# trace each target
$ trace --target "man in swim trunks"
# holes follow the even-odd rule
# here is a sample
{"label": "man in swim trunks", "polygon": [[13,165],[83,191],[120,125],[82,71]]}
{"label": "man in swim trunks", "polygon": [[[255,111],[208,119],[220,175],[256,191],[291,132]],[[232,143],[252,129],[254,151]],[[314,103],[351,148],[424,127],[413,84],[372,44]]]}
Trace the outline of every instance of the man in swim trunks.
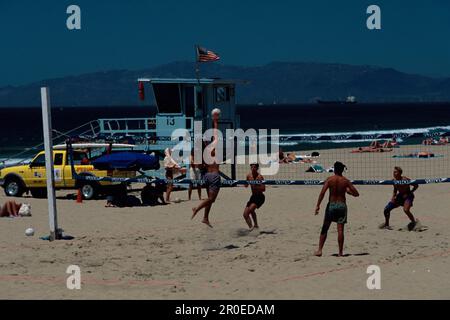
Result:
{"label": "man in swim trunks", "polygon": [[[384,210],[385,222],[380,225],[380,229],[385,229],[392,230],[389,224],[390,216],[390,212],[397,207],[402,206],[406,215],[407,215],[411,222],[408,225],[408,229],[411,230],[414,228],[417,222],[410,210],[413,205],[414,197],[414,192],[420,187],[416,184],[394,184],[393,195],[391,200],[386,206]],[[399,181],[408,181],[411,180],[407,177],[402,176],[403,170],[399,167],[395,167],[393,172],[394,180]]]}
{"label": "man in swim trunks", "polygon": [[350,181],[342,175],[345,168],[345,165],[340,162],[336,162],[334,165],[334,176],[330,177],[326,180],[318,199],[315,214],[317,215],[320,210],[320,205],[328,189],[329,189],[329,202],[326,209],[324,221],[320,235],[319,248],[314,255],[318,256],[322,256],[322,250],[326,240],[328,230],[332,222],[337,222],[339,253],[339,257],[343,256],[344,234],[344,226],[347,222],[347,216],[346,193],[355,197],[359,197],[359,193]]}
{"label": "man in swim trunks", "polygon": [[[255,210],[261,207],[265,201],[264,193],[266,189],[264,184],[251,184],[251,188],[252,194],[244,210],[243,216],[250,229],[251,230],[259,228],[256,214]],[[259,164],[255,163],[250,165],[251,171],[247,176],[247,181],[261,181],[265,178],[258,172],[259,168]],[[249,187],[246,184],[245,187]],[[251,223],[253,218],[253,224]]]}
{"label": "man in swim trunks", "polygon": [[193,213],[191,219],[193,219],[200,210],[205,209],[204,213],[204,217],[202,221],[204,223],[210,227],[212,227],[209,221],[209,213],[212,205],[215,201],[220,190],[221,182],[218,159],[216,159],[216,154],[215,149],[218,143],[218,123],[220,112],[215,112],[212,114],[213,118],[213,140],[208,147],[211,153],[212,160],[211,163],[207,163],[205,164],[207,172],[203,177],[206,183],[207,195],[208,195],[207,199],[203,200],[198,207],[192,208]]}

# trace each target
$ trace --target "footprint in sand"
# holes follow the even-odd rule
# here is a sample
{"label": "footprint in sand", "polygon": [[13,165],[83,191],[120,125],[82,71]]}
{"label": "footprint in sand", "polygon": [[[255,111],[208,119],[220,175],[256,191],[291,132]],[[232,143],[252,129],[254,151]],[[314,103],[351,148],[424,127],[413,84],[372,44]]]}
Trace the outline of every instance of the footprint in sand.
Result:
{"label": "footprint in sand", "polygon": [[234,232],[234,236],[236,237],[240,237],[251,236],[256,237],[260,235],[267,234],[276,234],[275,229],[264,230],[256,229],[251,230],[242,228],[240,228]]}
{"label": "footprint in sand", "polygon": [[413,223],[411,223],[406,226],[402,228],[398,229],[398,231],[409,231],[422,232],[428,230],[428,227],[423,225],[422,224],[419,220],[417,220],[415,225],[413,226],[410,225]]}

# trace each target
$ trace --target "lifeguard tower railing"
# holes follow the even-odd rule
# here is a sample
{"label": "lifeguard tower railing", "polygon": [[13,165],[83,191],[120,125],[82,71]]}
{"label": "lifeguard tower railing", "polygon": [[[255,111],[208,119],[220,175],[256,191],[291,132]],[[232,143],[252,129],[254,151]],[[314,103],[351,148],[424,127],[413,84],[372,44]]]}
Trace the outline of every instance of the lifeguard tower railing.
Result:
{"label": "lifeguard tower railing", "polygon": [[108,140],[114,140],[121,141],[132,140],[133,143],[136,143],[136,149],[139,150],[161,151],[168,147],[172,147],[179,141],[172,141],[171,136],[168,132],[162,132],[157,129],[157,123],[163,121],[171,123],[172,122],[182,122],[183,126],[180,126],[188,131],[193,136],[194,117],[186,117],[182,115],[165,115],[159,114],[155,117],[135,118],[106,118],[97,120],[98,125],[97,128],[96,136]]}

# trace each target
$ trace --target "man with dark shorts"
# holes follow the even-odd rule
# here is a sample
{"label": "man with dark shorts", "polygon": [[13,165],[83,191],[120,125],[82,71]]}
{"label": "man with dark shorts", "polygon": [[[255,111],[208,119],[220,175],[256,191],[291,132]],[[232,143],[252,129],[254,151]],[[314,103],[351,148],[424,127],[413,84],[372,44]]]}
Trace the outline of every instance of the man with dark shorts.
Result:
{"label": "man with dark shorts", "polygon": [[216,154],[215,149],[218,143],[218,122],[220,114],[220,110],[214,109],[212,113],[213,127],[213,140],[208,147],[211,152],[211,162],[205,164],[207,172],[203,175],[203,180],[205,180],[207,192],[208,197],[200,203],[201,204],[197,207],[192,208],[193,213],[191,219],[193,219],[200,210],[205,209],[204,213],[204,217],[202,222],[212,228],[212,226],[209,220],[209,213],[212,205],[215,201],[220,190],[221,185],[221,181],[219,168],[219,164],[216,158]]}
{"label": "man with dark shorts", "polygon": [[[244,211],[243,216],[247,224],[251,230],[259,228],[256,214],[255,210],[260,208],[265,202],[265,197],[264,193],[266,189],[264,184],[251,184],[251,188],[252,194],[248,202]],[[255,163],[250,165],[251,171],[247,176],[247,181],[263,181],[264,177],[258,172],[259,168],[259,164]],[[248,185],[244,186],[248,188]],[[251,223],[253,218],[253,224]]]}
{"label": "man with dark shorts", "polygon": [[315,254],[317,256],[322,256],[322,252],[327,236],[328,230],[332,222],[337,222],[338,238],[339,252],[338,256],[343,257],[344,233],[344,226],[347,222],[347,215],[346,194],[358,197],[359,193],[350,181],[342,175],[345,168],[345,165],[340,162],[335,162],[334,167],[334,176],[330,177],[326,180],[318,199],[315,214],[316,216],[320,210],[320,205],[328,189],[329,189],[329,202],[326,208],[325,217],[320,236],[319,247]]}
{"label": "man with dark shorts", "polygon": [[[381,229],[385,229],[392,230],[392,228],[389,224],[390,218],[390,212],[397,207],[402,206],[406,215],[407,215],[411,222],[408,225],[408,230],[413,230],[417,223],[417,221],[414,217],[410,210],[413,205],[414,197],[414,192],[420,187],[416,184],[400,184],[394,184],[393,195],[390,201],[386,206],[384,210],[385,222],[378,227]],[[407,177],[402,176],[403,170],[399,167],[395,167],[393,174],[395,181],[409,181],[411,180]],[[411,186],[413,187],[411,190]]]}

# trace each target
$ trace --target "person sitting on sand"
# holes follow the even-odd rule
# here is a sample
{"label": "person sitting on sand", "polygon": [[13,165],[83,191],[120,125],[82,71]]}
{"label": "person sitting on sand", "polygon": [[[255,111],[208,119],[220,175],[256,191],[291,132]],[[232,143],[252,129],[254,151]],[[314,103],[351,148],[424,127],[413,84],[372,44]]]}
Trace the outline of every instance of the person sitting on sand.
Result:
{"label": "person sitting on sand", "polygon": [[0,206],[0,217],[18,217],[19,215],[19,211],[22,205],[20,202],[19,204],[14,201],[8,201],[2,206]]}
{"label": "person sitting on sand", "polygon": [[285,155],[281,148],[280,147],[279,154],[279,163],[288,163],[289,161],[288,157],[286,156]]}
{"label": "person sitting on sand", "polygon": [[[259,228],[256,214],[255,210],[260,208],[265,202],[265,197],[264,193],[266,189],[264,184],[250,184],[251,188],[252,194],[244,210],[243,216],[247,224],[251,230]],[[259,164],[255,163],[250,165],[251,171],[247,176],[247,181],[261,181],[265,179],[259,172]],[[246,184],[245,187],[249,187]],[[251,223],[253,218],[253,224]]]}
{"label": "person sitting on sand", "polygon": [[322,252],[327,236],[328,230],[332,222],[337,222],[339,252],[338,256],[343,256],[344,234],[344,226],[347,222],[347,216],[346,193],[355,197],[359,196],[358,192],[351,182],[343,176],[343,172],[346,167],[342,162],[335,162],[334,166],[334,176],[328,178],[325,182],[318,199],[315,211],[316,216],[319,212],[321,203],[328,189],[329,189],[329,202],[326,208],[324,220],[320,236],[319,247],[315,254],[317,256],[322,256]]}
{"label": "person sitting on sand", "polygon": [[297,159],[297,158],[294,152],[289,152],[285,154],[280,148],[279,153],[279,163],[291,163],[296,161]]}
{"label": "person sitting on sand", "polygon": [[[389,223],[390,221],[390,212],[397,207],[402,206],[406,215],[407,215],[411,222],[408,225],[408,230],[413,230],[416,225],[418,220],[416,220],[410,210],[413,205],[414,197],[414,192],[419,188],[418,184],[398,184],[394,184],[393,190],[393,194],[391,199],[384,209],[385,222],[378,227],[381,229],[385,229],[392,230]],[[399,167],[395,167],[393,172],[394,180],[399,181],[409,181],[411,180],[407,177],[402,176],[403,170]]]}
{"label": "person sitting on sand", "polygon": [[392,146],[394,147],[399,145],[398,141],[397,141],[396,137],[393,137],[391,141]]}
{"label": "person sitting on sand", "polygon": [[398,144],[398,143],[395,137],[393,137],[392,140],[387,140],[382,144],[382,148],[384,148],[388,149],[393,148],[399,145]]}
{"label": "person sitting on sand", "polygon": [[374,142],[373,140],[369,146],[370,148],[374,149],[378,149],[382,148],[381,144],[376,140],[374,140]]}
{"label": "person sitting on sand", "polygon": [[164,199],[165,184],[157,181],[153,184],[147,184],[143,189],[141,193],[141,198],[143,205],[155,206],[158,205],[165,205],[167,204]]}
{"label": "person sitting on sand", "polygon": [[287,160],[290,164],[290,162],[295,162],[297,158],[294,152],[291,152],[287,153]]}
{"label": "person sitting on sand", "polygon": [[449,143],[449,141],[448,137],[440,137],[439,142],[438,140],[438,144],[443,145],[445,145]]}

